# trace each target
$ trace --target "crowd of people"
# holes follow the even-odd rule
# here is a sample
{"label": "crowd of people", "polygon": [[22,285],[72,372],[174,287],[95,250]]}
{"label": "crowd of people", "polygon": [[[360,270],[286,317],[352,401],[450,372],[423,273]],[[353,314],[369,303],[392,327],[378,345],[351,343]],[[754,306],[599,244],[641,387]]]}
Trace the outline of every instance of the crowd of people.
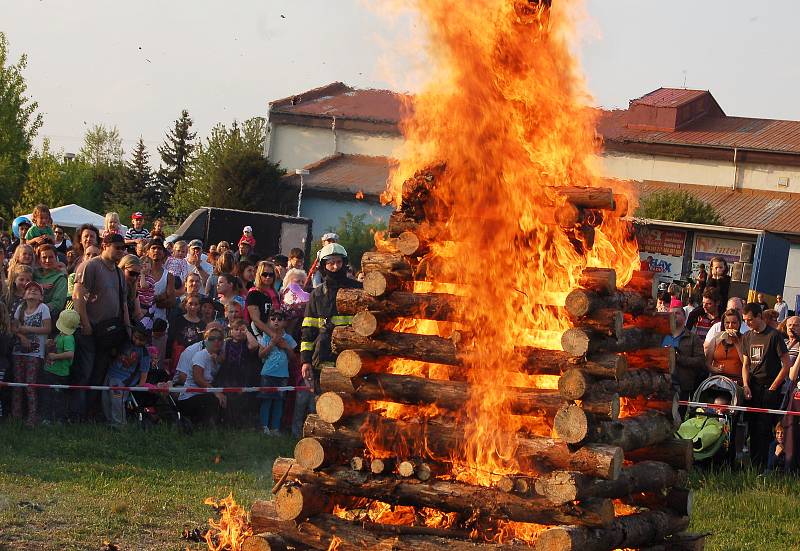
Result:
{"label": "crowd of people", "polygon": [[[137,402],[122,390],[98,391],[25,387],[0,388],[0,415],[23,419],[27,425],[92,420],[124,425],[138,402],[173,404],[185,425],[212,424],[260,428],[265,434],[300,433],[307,414],[314,411],[314,391],[318,392],[320,363],[331,359],[330,334],[334,325],[350,324],[350,317],[336,315],[336,288],[360,286],[348,264],[347,252],[332,232],[322,236],[322,246],[307,273],[304,250],[294,247],[287,255],[257,256],[254,230],[246,225],[237,243],[206,244],[199,240],[169,242],[165,237],[163,220],[154,220],[150,231],[141,212],[133,213],[130,227],[124,233],[118,213],[107,213],[103,229],[83,223],[70,239],[64,228],[54,225],[47,205],[37,205],[30,219],[18,217],[0,243],[0,377],[7,382],[127,387],[168,386],[170,393],[144,393]],[[246,387],[284,387],[289,386],[312,388],[312,392],[277,391],[254,393],[192,392],[191,388]]]}
{"label": "crowd of people", "polygon": [[[727,262],[721,256],[710,260],[710,274],[701,264],[699,277],[689,286],[662,285],[657,294],[657,311],[674,312],[678,322],[672,335],[665,336],[661,345],[675,348],[677,361],[671,378],[681,400],[689,400],[707,377],[720,375],[732,380],[741,389],[746,405],[761,408],[800,411],[800,400],[795,401],[800,363],[800,317],[791,314],[781,295],[777,295],[773,304],[768,304],[764,293],[757,293],[755,302],[745,303],[741,297],[730,296],[730,279]],[[793,415],[777,420],[772,414],[750,413],[747,417],[750,459],[757,468],[769,470],[785,464],[784,434],[793,429]]]}

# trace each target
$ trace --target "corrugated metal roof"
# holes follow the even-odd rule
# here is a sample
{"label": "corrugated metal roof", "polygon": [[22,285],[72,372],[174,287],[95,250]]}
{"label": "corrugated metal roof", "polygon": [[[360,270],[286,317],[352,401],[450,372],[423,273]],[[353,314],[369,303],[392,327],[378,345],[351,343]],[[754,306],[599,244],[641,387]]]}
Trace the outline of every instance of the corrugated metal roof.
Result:
{"label": "corrugated metal roof", "polygon": [[757,190],[733,190],[724,187],[646,181],[640,184],[641,195],[646,196],[659,191],[686,191],[698,199],[710,204],[722,218],[723,225],[734,227],[748,228],[788,234],[800,234],[800,216],[796,216],[800,209],[800,194]]}
{"label": "corrugated metal roof", "polygon": [[340,83],[334,83],[294,96],[271,102],[271,110],[275,112],[322,116],[334,116],[338,118],[396,123],[400,121],[404,113],[410,97],[388,90],[366,89],[355,89]]}
{"label": "corrugated metal roof", "polygon": [[682,128],[671,131],[655,130],[645,130],[627,127],[627,110],[604,111],[598,123],[598,131],[606,141],[714,147],[720,147],[730,149],[737,148],[758,151],[800,154],[800,121],[794,121],[723,116],[719,117],[708,116],[693,122]]}
{"label": "corrugated metal roof", "polygon": [[313,189],[346,193],[351,193],[355,197],[356,193],[360,192],[366,195],[376,196],[381,194],[386,188],[387,180],[392,166],[396,164],[395,160],[388,157],[339,154],[326,158],[305,167],[311,173],[304,177],[304,186]]}
{"label": "corrugated metal roof", "polygon": [[637,99],[631,100],[630,104],[636,104],[647,105],[657,107],[678,107],[702,96],[709,92],[701,90],[678,89],[672,88],[660,88]]}

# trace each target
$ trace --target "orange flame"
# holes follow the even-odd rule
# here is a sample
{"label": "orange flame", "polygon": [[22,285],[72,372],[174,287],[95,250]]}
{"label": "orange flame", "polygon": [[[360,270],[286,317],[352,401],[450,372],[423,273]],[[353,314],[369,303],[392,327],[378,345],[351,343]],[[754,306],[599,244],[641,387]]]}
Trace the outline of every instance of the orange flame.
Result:
{"label": "orange flame", "polygon": [[337,536],[334,535],[332,538],[330,543],[327,549],[327,551],[336,551],[340,548],[340,544],[344,541],[342,539]]}
{"label": "orange flame", "polygon": [[[567,293],[577,286],[582,271],[589,266],[615,268],[620,286],[629,280],[638,263],[638,252],[627,225],[616,213],[606,213],[595,228],[592,243],[553,222],[567,201],[558,191],[559,186],[607,187],[597,171],[596,117],[568,45],[577,0],[561,0],[553,5],[533,0],[486,0],[466,6],[455,0],[428,0],[415,3],[427,28],[434,81],[414,97],[413,115],[401,124],[406,142],[386,194],[401,206],[404,181],[413,176],[428,182],[425,192],[413,197],[421,205],[434,243],[422,261],[435,267],[434,283],[424,290],[438,290],[444,281],[468,300],[458,319],[471,330],[469,349],[462,351],[469,383],[476,389],[461,416],[466,424],[466,474],[459,472],[459,479],[488,486],[497,475],[523,471],[515,459],[515,433],[544,431],[548,425],[540,417],[511,415],[506,389],[515,387],[554,388],[555,378],[543,376],[522,379],[510,361],[516,348],[528,346],[560,350],[560,335],[569,327],[561,307]],[[534,535],[536,528],[517,529],[512,522],[508,533]],[[428,177],[418,173],[431,166]],[[417,325],[408,332],[424,332]]]}
{"label": "orange flame", "polygon": [[220,512],[220,517],[219,521],[209,518],[208,522],[210,529],[205,535],[205,539],[210,551],[228,550],[233,551],[240,551],[246,538],[254,534],[249,524],[248,512],[234,500],[232,494],[219,501],[209,498],[204,499],[204,504],[209,505]]}

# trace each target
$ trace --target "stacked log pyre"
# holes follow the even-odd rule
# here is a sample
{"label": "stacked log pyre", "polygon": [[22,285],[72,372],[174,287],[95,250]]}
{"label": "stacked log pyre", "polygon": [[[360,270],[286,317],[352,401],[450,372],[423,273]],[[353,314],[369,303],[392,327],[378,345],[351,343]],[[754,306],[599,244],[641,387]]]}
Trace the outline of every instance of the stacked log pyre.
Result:
{"label": "stacked log pyre", "polygon": [[[552,434],[505,433],[496,426],[497,435],[512,442],[520,472],[491,476],[491,484],[465,483],[458,475],[467,437],[463,410],[474,391],[466,376],[470,366],[462,359],[477,328],[462,327],[447,337],[403,330],[409,320],[458,323],[464,297],[442,292],[420,292],[413,279],[436,280],[436,262],[423,259],[434,241],[447,236],[433,234],[425,219],[426,193],[443,167],[418,172],[406,185],[401,209],[391,216],[387,234],[376,241],[378,250],[363,254],[364,289],[340,289],[336,301],[339,315],[353,315],[352,326],[336,327],[331,338],[337,362],[322,369],[317,413],[308,417],[292,458],[278,458],[273,466],[275,501],[256,502],[250,515],[256,536],[246,542],[250,549],[390,549],[418,551],[476,549],[608,550],[617,548],[702,549],[703,537],[686,533],[693,498],[686,486],[693,453],[688,442],[672,439],[679,419],[669,377],[676,360],[672,349],[659,347],[663,336],[674,330],[675,316],[653,312],[653,274],[637,272],[627,285],[618,289],[613,269],[585,269],[579,285],[556,308],[572,322],[561,338],[562,351],[520,347],[509,367],[524,376],[556,376],[557,388],[514,388],[505,393],[511,415],[540,416]],[[608,188],[559,188],[567,203],[554,211],[553,222],[569,232],[575,249],[591,248],[593,231],[605,216],[621,216],[623,208]],[[417,362],[414,374],[402,374],[392,367],[401,359]]]}

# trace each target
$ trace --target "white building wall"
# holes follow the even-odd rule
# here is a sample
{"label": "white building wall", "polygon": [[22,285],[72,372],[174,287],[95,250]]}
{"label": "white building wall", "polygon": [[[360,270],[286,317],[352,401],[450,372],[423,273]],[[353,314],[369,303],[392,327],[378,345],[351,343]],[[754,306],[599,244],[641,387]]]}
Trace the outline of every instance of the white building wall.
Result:
{"label": "white building wall", "polygon": [[[800,167],[745,163],[739,163],[738,172],[734,170],[733,163],[708,160],[652,155],[625,153],[610,151],[604,153],[601,158],[604,176],[639,181],[646,180],[726,187],[733,187],[735,176],[738,189],[753,189],[773,191],[800,192]],[[778,186],[780,178],[788,178],[788,187]]]}
{"label": "white building wall", "polygon": [[796,296],[800,294],[800,244],[791,244],[790,246],[787,270],[783,293],[784,299],[788,304],[790,309],[795,309]]}
{"label": "white building wall", "polygon": [[291,125],[275,125],[271,127],[269,151],[268,157],[270,161],[278,163],[290,173],[309,164],[320,160],[333,154],[334,150],[333,134],[330,129],[297,126]]}
{"label": "white building wall", "polygon": [[297,169],[318,161],[335,153],[354,154],[373,156],[394,156],[403,143],[403,138],[398,136],[365,133],[342,130],[337,130],[335,136],[331,129],[282,124],[272,125],[269,140],[269,148],[268,157],[270,161],[277,162],[290,173]]}

